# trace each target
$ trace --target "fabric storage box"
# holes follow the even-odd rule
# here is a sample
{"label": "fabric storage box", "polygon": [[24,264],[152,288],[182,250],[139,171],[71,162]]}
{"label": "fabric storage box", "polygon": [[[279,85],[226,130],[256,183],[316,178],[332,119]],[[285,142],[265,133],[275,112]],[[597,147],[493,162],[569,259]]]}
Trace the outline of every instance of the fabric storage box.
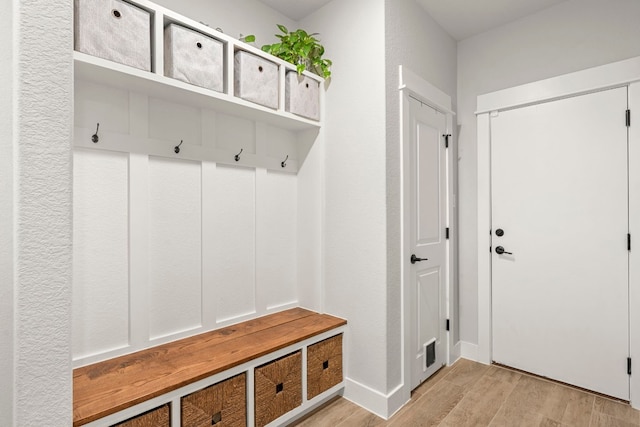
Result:
{"label": "fabric storage box", "polygon": [[162,406],[118,424],[117,424],[112,427],[170,427],[171,425],[169,403]]}
{"label": "fabric storage box", "polygon": [[342,333],[307,347],[307,399],[309,400],[323,392],[338,384],[343,381],[342,350]]}
{"label": "fabric storage box", "polygon": [[301,350],[256,368],[255,369],[255,427],[262,427],[300,405],[302,401],[302,380],[301,376],[302,370],[302,362]]}
{"label": "fabric storage box", "polygon": [[222,427],[243,427],[247,425],[246,414],[246,372],[188,395],[181,398],[181,427],[206,427],[214,425]]}
{"label": "fabric storage box", "polygon": [[276,109],[278,108],[278,65],[265,59],[244,51],[237,51],[235,54],[234,71],[234,92],[236,96],[252,102]]}
{"label": "fabric storage box", "polygon": [[223,46],[222,42],[187,28],[171,23],[164,30],[164,71],[166,76],[199,86],[221,92],[223,91]]}
{"label": "fabric storage box", "polygon": [[315,120],[319,120],[319,82],[307,76],[299,76],[296,71],[288,71],[286,75],[285,104],[285,110],[289,112]]}
{"label": "fabric storage box", "polygon": [[76,50],[85,53],[148,71],[151,71],[151,16],[149,12],[120,0],[75,0],[75,32],[74,37]]}

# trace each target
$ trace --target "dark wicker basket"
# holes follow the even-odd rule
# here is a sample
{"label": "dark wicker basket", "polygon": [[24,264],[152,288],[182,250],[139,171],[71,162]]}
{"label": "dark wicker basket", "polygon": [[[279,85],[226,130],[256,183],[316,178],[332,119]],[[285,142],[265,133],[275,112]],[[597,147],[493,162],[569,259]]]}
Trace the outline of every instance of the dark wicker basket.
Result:
{"label": "dark wicker basket", "polygon": [[183,427],[208,427],[214,425],[220,427],[243,427],[247,425],[246,414],[246,372],[183,397],[181,401],[181,422]]}
{"label": "dark wicker basket", "polygon": [[170,407],[169,403],[162,406],[115,425],[112,427],[171,427]]}
{"label": "dark wicker basket", "polygon": [[256,368],[255,369],[255,427],[262,427],[302,404],[302,359],[301,350]]}
{"label": "dark wicker basket", "polygon": [[307,399],[309,400],[323,392],[338,384],[343,381],[342,348],[342,333],[307,347]]}

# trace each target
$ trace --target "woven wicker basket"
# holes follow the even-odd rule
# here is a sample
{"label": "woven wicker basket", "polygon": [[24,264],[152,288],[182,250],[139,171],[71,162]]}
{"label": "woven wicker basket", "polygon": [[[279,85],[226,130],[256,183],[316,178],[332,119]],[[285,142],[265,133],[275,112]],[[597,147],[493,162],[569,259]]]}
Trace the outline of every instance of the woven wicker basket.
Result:
{"label": "woven wicker basket", "polygon": [[170,407],[168,403],[162,406],[115,425],[112,427],[171,427],[170,412]]}
{"label": "woven wicker basket", "polygon": [[255,373],[255,427],[261,427],[302,404],[302,359],[301,350],[274,361],[256,368]]}
{"label": "woven wicker basket", "polygon": [[243,427],[247,425],[246,414],[246,372],[183,397],[181,401],[181,422],[183,427],[208,427],[214,425],[220,427]]}
{"label": "woven wicker basket", "polygon": [[342,334],[340,334],[312,345],[307,348],[307,399],[309,400],[323,392],[340,383],[343,379],[342,352]]}

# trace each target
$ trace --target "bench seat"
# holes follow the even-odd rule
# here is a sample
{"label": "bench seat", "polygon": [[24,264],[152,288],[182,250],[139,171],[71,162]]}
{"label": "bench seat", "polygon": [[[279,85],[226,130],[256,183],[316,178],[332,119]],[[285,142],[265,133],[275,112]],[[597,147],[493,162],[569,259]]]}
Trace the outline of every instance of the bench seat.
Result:
{"label": "bench seat", "polygon": [[80,426],[208,377],[346,324],[345,320],[325,314],[321,314],[301,308],[294,308],[176,341],[75,369],[73,373],[73,426]]}

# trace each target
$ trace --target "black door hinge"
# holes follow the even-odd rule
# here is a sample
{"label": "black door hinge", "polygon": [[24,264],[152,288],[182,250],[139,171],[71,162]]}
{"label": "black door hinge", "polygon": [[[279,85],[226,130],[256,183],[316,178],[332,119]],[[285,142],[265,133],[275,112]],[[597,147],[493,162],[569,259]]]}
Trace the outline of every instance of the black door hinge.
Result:
{"label": "black door hinge", "polygon": [[450,237],[450,229],[448,226],[446,229],[446,239],[449,239]]}
{"label": "black door hinge", "polygon": [[448,319],[446,319],[446,331],[449,331],[450,329],[450,320]]}
{"label": "black door hinge", "polygon": [[445,148],[448,148],[449,146],[449,137],[451,137],[451,134],[443,134],[443,136],[445,139]]}
{"label": "black door hinge", "polygon": [[627,371],[628,375],[631,375],[632,373],[632,362],[630,357],[628,358],[627,359]]}
{"label": "black door hinge", "polygon": [[628,251],[631,251],[631,236],[629,233],[627,236],[627,243]]}
{"label": "black door hinge", "polygon": [[630,109],[627,109],[625,114],[626,118],[626,126],[629,127],[631,126],[631,113]]}

